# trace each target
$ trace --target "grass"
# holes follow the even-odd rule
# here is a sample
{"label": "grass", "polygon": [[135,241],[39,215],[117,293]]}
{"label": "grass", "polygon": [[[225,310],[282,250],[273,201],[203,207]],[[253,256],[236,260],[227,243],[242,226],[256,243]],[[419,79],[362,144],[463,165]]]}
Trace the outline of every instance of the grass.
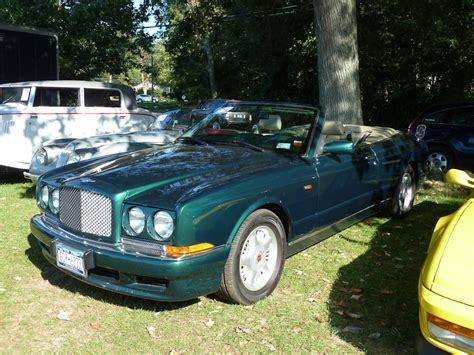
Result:
{"label": "grass", "polygon": [[287,260],[280,284],[269,298],[249,307],[230,305],[208,296],[182,303],[158,303],[115,294],[86,285],[65,275],[46,262],[29,230],[29,218],[37,212],[33,195],[34,187],[19,177],[0,177],[0,350],[5,353],[46,352],[158,352],[163,353],[200,352],[252,352],[381,353],[414,353],[414,335],[417,330],[417,280],[436,220],[458,208],[466,198],[462,191],[449,189],[439,184],[421,190],[417,196],[417,203],[410,215],[402,219],[371,218]]}

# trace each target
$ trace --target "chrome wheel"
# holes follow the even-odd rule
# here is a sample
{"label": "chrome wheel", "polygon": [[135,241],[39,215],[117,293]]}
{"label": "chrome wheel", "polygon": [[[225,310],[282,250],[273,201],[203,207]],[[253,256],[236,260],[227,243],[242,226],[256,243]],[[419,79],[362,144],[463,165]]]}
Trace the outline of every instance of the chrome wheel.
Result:
{"label": "chrome wheel", "polygon": [[278,254],[278,248],[276,236],[272,229],[266,226],[259,226],[250,232],[244,243],[240,254],[239,267],[240,278],[244,286],[251,291],[257,291],[265,287],[275,273],[277,264]]}
{"label": "chrome wheel", "polygon": [[449,162],[446,156],[443,154],[439,152],[433,152],[429,154],[428,159],[428,160],[430,164],[430,170],[440,171],[442,172],[446,172],[448,167]]}
{"label": "chrome wheel", "polygon": [[410,210],[413,202],[415,190],[414,192],[414,184],[412,176],[409,172],[405,172],[401,179],[400,186],[398,202],[400,212],[402,213],[406,212]]}

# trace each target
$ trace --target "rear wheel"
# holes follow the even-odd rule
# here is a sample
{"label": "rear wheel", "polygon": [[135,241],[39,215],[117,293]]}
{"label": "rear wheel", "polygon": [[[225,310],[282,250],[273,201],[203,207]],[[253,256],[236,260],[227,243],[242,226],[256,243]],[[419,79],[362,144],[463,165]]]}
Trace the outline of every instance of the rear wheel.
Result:
{"label": "rear wheel", "polygon": [[413,168],[409,164],[405,170],[401,177],[394,194],[390,202],[387,213],[390,216],[399,216],[404,215],[411,211],[413,206],[416,192],[416,180]]}
{"label": "rear wheel", "polygon": [[434,146],[429,148],[428,161],[430,165],[430,169],[432,172],[445,174],[449,169],[453,167],[453,159],[452,154],[450,150],[444,147],[440,146]]}
{"label": "rear wheel", "polygon": [[262,209],[254,212],[242,223],[232,243],[230,253],[223,272],[220,288],[217,295],[233,303],[248,305],[266,297],[274,290],[281,276],[284,264],[286,252],[286,240],[284,228],[279,218],[272,211]]}

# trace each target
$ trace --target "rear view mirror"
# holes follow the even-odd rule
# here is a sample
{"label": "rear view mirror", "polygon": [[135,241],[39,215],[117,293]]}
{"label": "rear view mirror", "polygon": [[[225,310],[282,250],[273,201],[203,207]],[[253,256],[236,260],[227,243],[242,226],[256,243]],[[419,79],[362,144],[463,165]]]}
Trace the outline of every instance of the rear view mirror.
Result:
{"label": "rear view mirror", "polygon": [[466,171],[464,171],[456,169],[451,169],[447,172],[446,177],[446,181],[457,185],[471,189],[474,189],[474,175]]}
{"label": "rear view mirror", "polygon": [[324,145],[323,149],[323,153],[344,154],[352,154],[354,151],[354,145],[352,142],[348,141],[334,141]]}

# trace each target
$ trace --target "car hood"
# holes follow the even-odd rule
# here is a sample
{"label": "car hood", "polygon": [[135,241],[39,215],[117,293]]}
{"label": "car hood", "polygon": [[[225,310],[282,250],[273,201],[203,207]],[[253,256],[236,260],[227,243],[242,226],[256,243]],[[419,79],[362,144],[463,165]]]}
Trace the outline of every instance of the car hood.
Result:
{"label": "car hood", "polygon": [[129,133],[114,134],[98,136],[87,138],[74,140],[71,145],[73,145],[75,150],[82,149],[93,148],[109,144],[122,143],[140,143],[163,144],[168,144],[173,142],[176,138],[182,134],[181,132],[169,130],[157,130],[153,131],[144,131]]}
{"label": "car hood", "polygon": [[245,148],[229,146],[201,146],[178,144],[172,146],[148,149],[127,154],[117,155],[106,158],[92,160],[91,163],[78,163],[54,170],[44,175],[42,181],[55,185],[66,184],[117,196],[125,196],[127,202],[147,206],[174,209],[180,204],[201,194],[208,193],[212,190],[228,186],[230,180],[235,179],[239,181],[252,177],[264,170],[269,173],[269,169],[281,169],[289,164],[289,158],[274,152],[258,152]]}
{"label": "car hood", "polygon": [[473,234],[474,226],[474,198],[471,198],[456,212],[448,216],[441,218],[436,226],[430,246],[428,255],[422,275],[422,280],[425,286],[434,292],[442,296],[474,307],[474,282],[473,284],[474,260],[473,254],[474,248],[474,238]]}

